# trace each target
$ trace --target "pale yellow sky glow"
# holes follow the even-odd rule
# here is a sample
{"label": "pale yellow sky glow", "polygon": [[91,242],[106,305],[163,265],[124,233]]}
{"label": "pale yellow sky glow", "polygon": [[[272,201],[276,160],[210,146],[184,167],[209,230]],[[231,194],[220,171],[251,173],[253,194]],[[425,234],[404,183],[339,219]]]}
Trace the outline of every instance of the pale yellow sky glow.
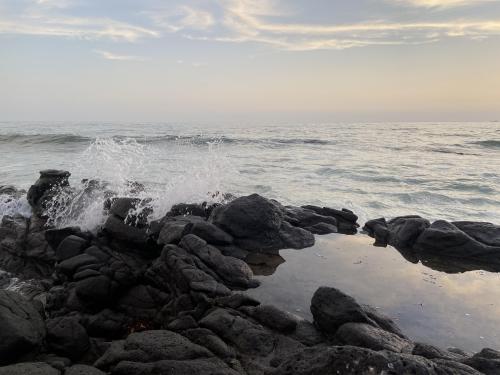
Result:
{"label": "pale yellow sky glow", "polygon": [[488,0],[389,0],[317,1],[314,6],[306,0],[197,0],[168,2],[149,0],[132,5],[113,0],[105,3],[91,0],[0,0],[0,112],[5,119],[94,119],[141,120],[296,119],[326,121],[445,120],[497,120],[500,115],[500,2]]}

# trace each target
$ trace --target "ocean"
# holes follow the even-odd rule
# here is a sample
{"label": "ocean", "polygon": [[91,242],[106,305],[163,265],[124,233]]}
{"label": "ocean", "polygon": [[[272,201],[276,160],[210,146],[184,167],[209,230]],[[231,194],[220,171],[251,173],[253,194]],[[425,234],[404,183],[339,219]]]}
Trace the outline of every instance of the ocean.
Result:
{"label": "ocean", "polygon": [[[500,221],[500,123],[399,123],[265,124],[261,123],[213,124],[42,122],[0,122],[0,148],[3,157],[0,172],[0,185],[9,184],[26,189],[37,179],[39,170],[49,168],[64,169],[72,172],[71,184],[77,187],[83,178],[107,180],[115,191],[125,193],[124,185],[133,180],[143,183],[146,188],[144,195],[152,197],[160,217],[173,204],[178,202],[211,200],[222,196],[222,192],[238,195],[255,192],[291,204],[312,204],[351,209],[359,215],[361,221],[384,216],[388,218],[408,214],[417,214],[430,219]],[[59,218],[60,224],[77,224],[89,229],[104,220],[99,215],[100,207],[94,205],[77,218]],[[26,205],[0,202],[0,215],[26,209]]]}

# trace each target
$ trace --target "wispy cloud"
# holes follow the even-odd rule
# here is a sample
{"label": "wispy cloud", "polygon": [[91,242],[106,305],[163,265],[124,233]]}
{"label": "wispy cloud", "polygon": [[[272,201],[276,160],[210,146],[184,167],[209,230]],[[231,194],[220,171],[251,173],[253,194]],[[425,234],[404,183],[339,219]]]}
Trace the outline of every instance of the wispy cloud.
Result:
{"label": "wispy cloud", "polygon": [[[391,22],[383,20],[377,21],[346,24],[321,24],[289,23],[285,22],[292,13],[279,7],[280,2],[271,0],[220,0],[223,15],[218,23],[225,28],[214,36],[191,32],[186,28],[183,33],[185,37],[192,39],[239,43],[250,42],[268,44],[280,49],[292,51],[298,51],[328,49],[342,49],[375,45],[421,44],[439,41],[444,38],[457,37],[469,37],[475,39],[483,39],[488,37],[500,35],[500,19],[494,20],[448,20],[440,22]],[[407,0],[418,2],[431,2],[438,4],[439,0]],[[457,2],[460,0],[448,0],[448,2]],[[445,4],[447,0],[441,0]]]}
{"label": "wispy cloud", "polygon": [[466,6],[473,6],[491,2],[495,1],[497,0],[389,0],[390,2],[411,5],[411,6],[429,8],[446,8]]}
{"label": "wispy cloud", "polygon": [[124,61],[146,61],[147,59],[143,57],[127,55],[119,55],[108,51],[100,50],[94,50],[94,52],[98,54],[105,59],[109,60]]}
{"label": "wispy cloud", "polygon": [[157,10],[153,12],[146,12],[154,22],[156,26],[166,29],[169,31],[175,32],[186,29],[195,30],[206,30],[215,24],[215,20],[213,16],[210,12],[192,7],[184,5],[171,9]]}

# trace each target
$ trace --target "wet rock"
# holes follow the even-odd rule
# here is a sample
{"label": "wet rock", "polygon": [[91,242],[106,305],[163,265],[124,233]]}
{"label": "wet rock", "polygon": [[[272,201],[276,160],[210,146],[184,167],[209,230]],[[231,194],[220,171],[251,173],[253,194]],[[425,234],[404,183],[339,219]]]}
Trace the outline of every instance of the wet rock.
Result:
{"label": "wet rock", "polygon": [[204,222],[204,219],[198,216],[189,216],[171,217],[167,216],[160,222],[161,229],[159,233],[157,241],[159,245],[172,244],[178,244],[181,239],[184,235],[189,233],[188,225],[192,226],[194,224],[200,222]]}
{"label": "wet rock", "polygon": [[79,227],[66,227],[64,228],[50,228],[45,231],[45,239],[53,249],[57,249],[62,241],[67,237],[73,235],[77,236],[81,238],[85,238],[89,235],[82,232]]}
{"label": "wet rock", "polygon": [[73,360],[77,360],[82,357],[89,348],[89,338],[85,329],[80,323],[78,317],[74,316],[64,317],[51,319],[46,322],[47,328],[47,342],[51,350],[58,354],[65,356]]}
{"label": "wet rock", "polygon": [[[312,205],[306,205],[301,207],[303,208],[312,211],[322,216],[331,217],[336,219],[337,223],[338,232],[344,234],[356,234],[359,226],[357,223],[358,217],[350,210],[344,208],[340,210],[335,209],[327,207],[320,207]],[[323,221],[327,223],[332,224],[327,221]]]}
{"label": "wet rock", "polygon": [[127,243],[133,246],[146,246],[148,240],[148,236],[146,228],[138,228],[131,225],[126,224],[122,219],[113,215],[109,216],[105,223],[104,228],[105,230],[113,239],[122,243]]}
{"label": "wet rock", "polygon": [[142,319],[153,319],[157,313],[157,309],[165,304],[168,299],[168,295],[150,286],[142,285],[136,285],[127,291],[117,302],[118,309],[125,312],[129,316]]}
{"label": "wet rock", "polygon": [[69,186],[69,182],[68,180],[71,174],[66,171],[48,169],[40,171],[40,177],[29,189],[27,193],[27,200],[37,215],[41,215],[45,210],[47,201],[56,194],[57,189]]}
{"label": "wet rock", "polygon": [[114,342],[101,358],[99,358],[95,365],[101,369],[114,368],[120,361],[141,362],[139,363],[155,362],[163,360],[181,360],[179,361],[192,360],[198,358],[210,358],[214,355],[205,348],[193,343],[186,338],[176,333],[165,330],[153,330],[130,334],[125,340]]}
{"label": "wet rock", "polygon": [[324,338],[314,325],[308,321],[304,320],[297,321],[297,324],[295,330],[292,334],[291,337],[303,344],[307,346],[312,346],[317,345],[324,342]]}
{"label": "wet rock", "polygon": [[336,333],[337,329],[345,323],[365,323],[380,328],[402,337],[402,334],[395,324],[389,318],[375,312],[372,308],[358,304],[353,298],[334,288],[320,287],[314,294],[311,303],[311,311],[314,318],[314,322],[324,333],[332,335]]}
{"label": "wet rock", "polygon": [[500,352],[489,348],[485,348],[471,357],[464,360],[462,362],[467,365],[487,375],[493,375],[500,374]]}
{"label": "wet rock", "polygon": [[4,290],[0,290],[0,364],[5,364],[12,363],[28,354],[35,353],[41,346],[46,333],[44,321],[34,305],[18,294],[14,292]]}
{"label": "wet rock", "polygon": [[500,247],[500,226],[491,223],[485,222],[458,221],[451,223],[465,233],[476,240],[489,246],[493,246]]}
{"label": "wet rock", "polygon": [[70,235],[62,240],[57,248],[56,253],[56,259],[61,262],[65,260],[76,256],[81,254],[86,247],[88,246],[88,242],[84,239],[80,237],[74,235]]}
{"label": "wet rock", "polygon": [[171,209],[167,214],[167,216],[184,216],[189,215],[202,217],[206,219],[210,216],[211,212],[218,204],[209,204],[205,202],[201,204],[190,204],[182,203],[174,205]]}
{"label": "wet rock", "polygon": [[398,248],[405,249],[411,248],[418,237],[424,230],[430,226],[430,222],[419,216],[414,215],[408,216],[396,217],[388,222],[383,218],[367,221],[364,228],[370,236],[374,237],[376,241],[375,246],[385,246],[390,245]]}
{"label": "wet rock", "polygon": [[374,350],[386,350],[394,352],[412,353],[413,343],[394,334],[364,323],[345,323],[337,331],[335,337],[346,345],[362,347]]}
{"label": "wet rock", "polygon": [[49,364],[41,362],[37,362],[33,363],[20,363],[4,367],[0,367],[0,375],[61,375],[60,371],[50,366]]}

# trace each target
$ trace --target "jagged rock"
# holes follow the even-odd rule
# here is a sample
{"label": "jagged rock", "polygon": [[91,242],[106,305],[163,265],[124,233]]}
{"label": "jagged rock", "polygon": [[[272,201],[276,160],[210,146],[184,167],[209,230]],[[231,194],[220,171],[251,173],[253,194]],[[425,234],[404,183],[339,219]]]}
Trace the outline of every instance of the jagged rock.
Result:
{"label": "jagged rock", "polygon": [[485,348],[471,357],[464,360],[462,362],[467,365],[487,375],[493,375],[500,374],[500,352],[489,348]]}
{"label": "jagged rock", "polygon": [[[359,226],[357,223],[358,217],[350,210],[344,208],[341,210],[339,210],[327,207],[320,207],[312,205],[306,205],[301,208],[312,211],[320,215],[328,217],[332,217],[336,219],[337,223],[338,232],[344,234],[356,234]],[[324,221],[324,222],[328,223],[328,221]]]}
{"label": "jagged rock", "polygon": [[157,243],[160,245],[173,244],[178,244],[182,237],[186,234],[188,234],[187,228],[189,224],[194,224],[200,222],[204,222],[204,219],[198,216],[178,216],[174,217],[166,216],[159,225],[161,228],[159,232]]}
{"label": "jagged rock", "polygon": [[88,242],[84,239],[80,237],[74,235],[70,235],[62,240],[57,248],[56,253],[56,259],[61,262],[65,260],[76,256],[81,254],[86,247],[88,246]]}
{"label": "jagged rock", "polygon": [[61,375],[60,371],[50,366],[49,364],[41,362],[37,362],[33,363],[20,363],[4,367],[0,367],[0,375]]}
{"label": "jagged rock", "polygon": [[283,333],[290,333],[294,331],[297,327],[298,319],[290,314],[271,305],[260,305],[255,307],[246,307],[243,311],[264,325]]}
{"label": "jagged rock", "polygon": [[399,329],[391,319],[378,313],[372,308],[358,304],[353,298],[334,288],[320,287],[314,294],[311,303],[311,312],[314,318],[314,323],[324,332],[331,335],[335,334],[340,326],[346,323],[365,323],[385,330],[393,333],[399,336],[404,336]]}
{"label": "jagged rock", "polygon": [[158,307],[164,305],[168,299],[168,295],[150,286],[142,285],[136,285],[127,291],[116,303],[118,309],[125,312],[129,316],[142,319],[153,319],[157,313]]}
{"label": "jagged rock", "polygon": [[113,372],[114,375],[129,375],[133,374],[150,375],[164,374],[181,375],[238,375],[239,373],[232,369],[226,364],[218,358],[203,358],[199,359],[196,359],[180,361],[176,360],[162,360],[151,363],[141,363],[126,361],[120,362],[115,368]]}
{"label": "jagged rock", "polygon": [[82,357],[85,352],[89,349],[89,338],[85,329],[80,323],[78,317],[74,316],[64,317],[51,319],[46,322],[47,328],[47,342],[50,348],[56,353],[67,357],[76,360]]}
{"label": "jagged rock", "polygon": [[86,302],[90,305],[102,305],[109,304],[112,300],[112,284],[110,278],[103,275],[92,277],[80,280],[76,283],[76,294],[81,300]]}
{"label": "jagged rock", "polygon": [[209,329],[201,328],[196,328],[194,329],[189,329],[183,332],[183,335],[193,342],[208,349],[213,353],[219,357],[223,359],[228,358],[232,358],[236,356],[235,351]]}
{"label": "jagged rock", "polygon": [[40,171],[40,177],[29,189],[27,193],[27,198],[28,202],[34,210],[35,214],[40,215],[45,211],[47,201],[55,194],[57,189],[69,186],[69,182],[68,180],[71,174],[66,171],[48,169]]}
{"label": "jagged rock", "polygon": [[64,373],[64,375],[105,375],[105,373],[94,367],[89,366],[80,364],[78,364],[67,368]]}
{"label": "jagged rock", "polygon": [[210,244],[217,245],[230,245],[233,241],[233,237],[216,226],[210,223],[203,221],[189,224],[187,228],[187,232],[201,238]]}
{"label": "jagged rock", "polygon": [[446,362],[439,363],[417,356],[386,351],[375,351],[368,349],[351,346],[341,346],[323,347],[319,346],[305,349],[294,353],[285,358],[277,368],[268,372],[267,375],[317,375],[338,374],[349,375],[372,374],[404,374],[427,375],[481,375],[476,370],[456,362]]}
{"label": "jagged rock", "polygon": [[174,332],[165,330],[153,330],[136,333],[132,333],[124,340],[113,342],[111,346],[102,357],[98,359],[95,365],[101,369],[106,369],[113,368],[120,362],[124,361],[145,363],[166,360],[178,360],[182,361],[200,358],[208,358],[213,357],[213,354],[205,348],[193,343],[186,338]]}
{"label": "jagged rock", "polygon": [[41,346],[46,333],[44,321],[35,307],[22,296],[14,292],[4,290],[0,290],[0,364],[5,364],[12,363],[28,354],[35,353]]}
{"label": "jagged rock", "polygon": [[457,360],[464,359],[466,355],[457,353],[447,350],[442,349],[429,344],[421,343],[415,343],[413,349],[412,354],[424,357],[428,359],[434,359]]}
{"label": "jagged rock", "polygon": [[411,353],[413,347],[413,343],[394,334],[368,324],[362,323],[346,323],[339,327],[335,335],[335,337],[341,342],[346,345],[362,347],[374,350],[386,350],[396,352]]}
{"label": "jagged rock", "polygon": [[216,248],[207,244],[207,242],[192,234],[183,237],[179,245],[197,257],[208,267],[212,270],[229,286],[245,288],[245,289],[258,286],[258,282],[253,279],[253,273],[251,269],[246,263],[239,259],[222,255],[220,251]]}
{"label": "jagged rock", "polygon": [[206,267],[202,269],[199,260],[198,261],[186,250],[180,247],[173,245],[166,245],[163,250],[161,255],[145,273],[149,280],[160,289],[169,291],[174,284],[177,293],[190,293],[191,291],[205,293],[210,296],[221,296],[230,294],[230,290],[224,284],[217,280],[217,276]]}
{"label": "jagged rock", "polygon": [[12,216],[3,216],[0,226],[0,268],[7,271],[20,275],[24,278],[46,278],[52,274],[55,261],[54,252],[45,239],[43,231],[45,222],[37,217],[27,218],[20,215]]}
{"label": "jagged rock", "polygon": [[269,355],[275,347],[277,338],[261,326],[251,322],[237,314],[233,314],[227,310],[223,309],[216,309],[203,318],[199,323],[202,327],[207,328],[214,332],[228,342],[235,346],[240,351],[246,354],[264,356]]}

